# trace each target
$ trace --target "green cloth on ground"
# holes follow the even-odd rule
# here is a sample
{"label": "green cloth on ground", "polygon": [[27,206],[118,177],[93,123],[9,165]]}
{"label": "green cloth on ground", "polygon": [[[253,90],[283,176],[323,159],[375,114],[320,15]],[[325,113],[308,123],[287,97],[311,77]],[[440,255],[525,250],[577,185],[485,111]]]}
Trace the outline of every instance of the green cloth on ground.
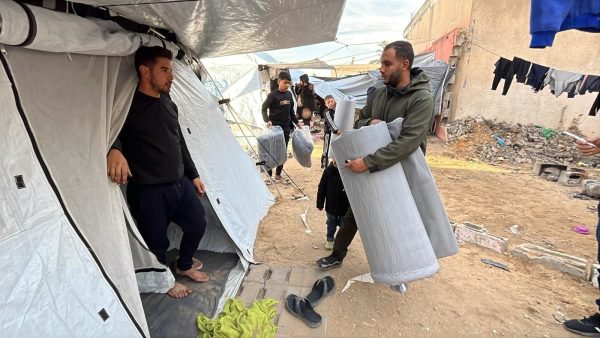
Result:
{"label": "green cloth on ground", "polygon": [[197,319],[197,324],[200,331],[198,338],[271,338],[275,336],[276,328],[272,321],[276,314],[275,306],[278,302],[272,298],[268,298],[257,300],[247,309],[242,299],[237,298],[229,299],[225,304],[223,310],[215,320],[207,317],[203,314],[198,314]]}

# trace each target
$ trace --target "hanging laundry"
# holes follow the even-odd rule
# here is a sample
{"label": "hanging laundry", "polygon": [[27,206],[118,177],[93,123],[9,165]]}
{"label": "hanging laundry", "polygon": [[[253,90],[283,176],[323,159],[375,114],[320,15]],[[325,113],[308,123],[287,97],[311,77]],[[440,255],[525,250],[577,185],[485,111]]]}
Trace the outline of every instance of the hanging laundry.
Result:
{"label": "hanging laundry", "polygon": [[551,89],[556,97],[560,96],[563,92],[573,92],[574,97],[574,91],[577,84],[583,77],[583,75],[555,69],[551,68],[548,72],[544,81],[544,86],[549,85]]}
{"label": "hanging laundry", "polygon": [[530,28],[531,38],[530,48],[544,48],[548,46],[552,46],[556,33],[567,30],[574,29],[590,32],[600,32],[600,4],[598,0],[578,0],[574,1],[556,0],[531,0]]}
{"label": "hanging laundry", "polygon": [[502,95],[506,95],[511,84],[512,80],[514,76],[513,62],[500,56],[500,59],[495,63],[495,67],[494,74],[495,74],[492,85],[492,90],[496,90],[501,79],[505,79]]}
{"label": "hanging laundry", "polygon": [[596,115],[600,109],[600,92],[593,104],[589,113],[590,116],[596,116]]}
{"label": "hanging laundry", "polygon": [[531,66],[529,73],[527,77],[526,85],[530,85],[534,90],[536,92],[544,88],[544,81],[549,70],[549,67],[547,67],[533,63]]}
{"label": "hanging laundry", "polygon": [[582,81],[579,87],[578,91],[580,95],[583,95],[586,91],[589,92],[600,92],[600,76],[588,75],[586,75],[584,79]]}
{"label": "hanging laundry", "polygon": [[512,63],[513,61],[513,67],[514,73],[516,76],[516,81],[519,83],[525,83],[527,75],[529,71],[531,64],[531,62],[522,59],[517,57],[514,57]]}

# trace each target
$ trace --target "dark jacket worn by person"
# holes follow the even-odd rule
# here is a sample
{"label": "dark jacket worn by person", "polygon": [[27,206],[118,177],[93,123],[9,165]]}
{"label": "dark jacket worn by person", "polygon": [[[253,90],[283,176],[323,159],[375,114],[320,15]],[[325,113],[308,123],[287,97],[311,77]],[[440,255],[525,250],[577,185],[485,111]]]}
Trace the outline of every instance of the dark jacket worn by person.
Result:
{"label": "dark jacket worn by person", "polygon": [[167,94],[162,94],[159,99],[136,91],[125,123],[117,139],[112,147],[121,151],[126,159],[132,174],[129,181],[135,184],[158,184],[175,182],[185,174],[191,181],[199,176],[186,145],[178,120],[178,109]]}
{"label": "dark jacket worn by person", "polygon": [[341,178],[338,168],[331,163],[324,171],[318,187],[317,198],[317,208],[321,209],[325,206],[326,212],[335,216],[344,216],[349,208],[349,203]]}
{"label": "dark jacket worn by person", "polygon": [[[288,91],[282,92],[277,89],[269,93],[262,105],[262,115],[265,122],[271,121],[273,125],[281,126],[285,130],[290,130],[292,121],[297,124],[298,120],[293,111],[293,100],[292,93]],[[266,114],[268,109],[268,115]]]}
{"label": "dark jacket worn by person", "polygon": [[399,138],[372,154],[368,155],[363,158],[370,172],[374,172],[388,168],[407,158],[420,147],[424,154],[426,153],[427,134],[433,123],[434,102],[430,90],[429,80],[425,73],[419,68],[413,68],[410,73],[411,81],[406,87],[399,90],[389,86],[378,88],[373,94],[372,98],[362,110],[355,124],[356,129],[367,125],[373,119],[379,119],[386,122],[390,122],[400,117],[404,118],[402,131]]}

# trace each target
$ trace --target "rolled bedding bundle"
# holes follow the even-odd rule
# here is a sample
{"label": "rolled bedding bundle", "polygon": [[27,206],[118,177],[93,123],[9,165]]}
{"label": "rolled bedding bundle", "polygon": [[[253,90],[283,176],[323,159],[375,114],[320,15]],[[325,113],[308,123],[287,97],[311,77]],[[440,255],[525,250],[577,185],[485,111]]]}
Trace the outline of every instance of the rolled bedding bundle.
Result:
{"label": "rolled bedding bundle", "polygon": [[363,157],[374,152],[392,141],[387,125],[383,123],[374,125],[355,130],[346,131],[332,142],[331,146],[334,152],[334,156],[339,165],[342,180],[355,216],[373,278],[375,282],[391,285],[406,283],[425,278],[432,275],[439,270],[439,265],[419,212],[412,195],[401,163],[374,173],[355,173],[341,165],[347,160]]}
{"label": "rolled bedding bundle", "polygon": [[[420,148],[418,148],[406,159],[401,161],[402,166],[412,195],[437,258],[441,258],[453,255],[458,253],[458,245],[442,200],[436,185],[435,180]],[[399,118],[387,124],[393,141],[399,137],[402,126],[403,119]]]}
{"label": "rolled bedding bundle", "polygon": [[279,126],[272,126],[267,133],[257,137],[258,145],[259,161],[264,162],[263,166],[268,169],[272,169],[280,165],[284,164],[287,158],[286,150],[286,146],[283,129]]}
{"label": "rolled bedding bundle", "polygon": [[[334,123],[340,131],[345,132],[353,129],[354,127],[355,110],[356,104],[354,98],[350,97],[351,98],[338,100],[336,103],[336,106],[334,118]],[[338,135],[332,133],[329,143],[333,142],[333,141]],[[329,154],[329,158],[334,158],[333,151],[330,147]]]}
{"label": "rolled bedding bundle", "polygon": [[292,135],[292,153],[294,157],[302,167],[310,168],[312,164],[311,161],[312,152],[314,148],[314,143],[311,136],[309,126],[304,126],[300,128],[296,128]]}

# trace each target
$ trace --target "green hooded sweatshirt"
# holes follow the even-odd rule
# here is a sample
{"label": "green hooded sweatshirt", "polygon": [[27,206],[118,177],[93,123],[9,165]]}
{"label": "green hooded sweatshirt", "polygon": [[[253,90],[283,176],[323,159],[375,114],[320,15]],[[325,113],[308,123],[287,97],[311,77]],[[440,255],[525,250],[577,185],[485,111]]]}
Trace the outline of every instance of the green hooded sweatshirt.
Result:
{"label": "green hooded sweatshirt", "polygon": [[400,137],[374,153],[363,158],[371,173],[386,169],[409,157],[420,146],[424,154],[426,150],[427,134],[432,125],[434,108],[434,103],[429,84],[429,79],[423,71],[416,67],[411,70],[411,81],[405,88],[398,90],[389,86],[378,88],[361,112],[355,124],[356,129],[365,126],[373,119],[379,119],[386,122],[390,122],[400,117],[404,119]]}

